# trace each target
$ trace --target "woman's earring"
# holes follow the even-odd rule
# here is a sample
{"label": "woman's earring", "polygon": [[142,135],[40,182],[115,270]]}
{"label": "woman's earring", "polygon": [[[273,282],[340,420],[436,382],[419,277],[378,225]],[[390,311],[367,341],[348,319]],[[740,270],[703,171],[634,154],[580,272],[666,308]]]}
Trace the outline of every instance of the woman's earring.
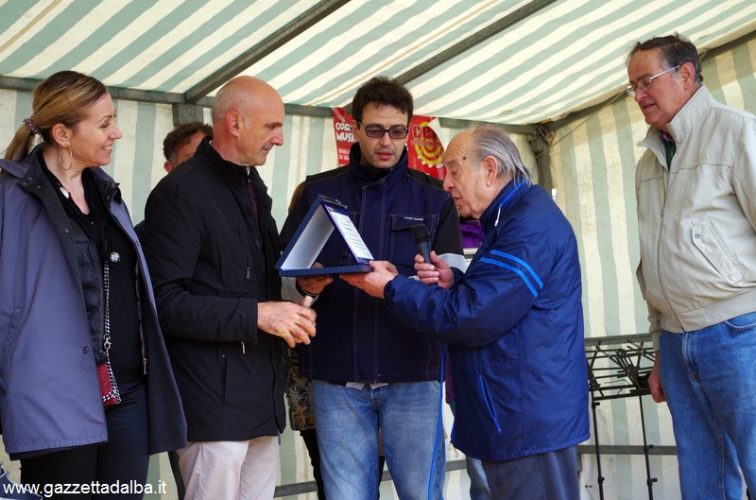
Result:
{"label": "woman's earring", "polygon": [[70,157],[70,161],[68,166],[67,167],[63,166],[60,149],[58,149],[58,153],[57,157],[58,163],[59,168],[60,168],[67,171],[71,169],[72,168],[73,158],[72,151],[70,147],[70,145],[68,148]]}

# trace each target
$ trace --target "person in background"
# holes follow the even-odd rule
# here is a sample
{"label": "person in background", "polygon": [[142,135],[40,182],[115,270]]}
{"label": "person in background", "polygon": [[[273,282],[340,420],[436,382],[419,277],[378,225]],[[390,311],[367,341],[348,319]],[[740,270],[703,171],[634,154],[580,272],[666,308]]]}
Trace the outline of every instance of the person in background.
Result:
{"label": "person in background", "polygon": [[[318,295],[312,307],[318,312],[318,339],[300,350],[303,374],[311,379],[322,473],[328,500],[374,500],[377,494],[376,479],[380,429],[385,458],[399,496],[403,499],[441,499],[444,480],[444,448],[439,417],[441,399],[439,343],[384,316],[381,301],[355,291],[343,281],[312,277],[287,280],[290,299],[300,300],[307,295]],[[349,165],[306,178],[302,193],[282,228],[282,242],[289,241],[319,193],[342,201],[353,214],[353,221],[373,255],[395,261],[405,275],[414,274],[413,264],[417,248],[412,235],[412,225],[425,224],[432,249],[463,262],[458,216],[448,194],[442,191],[440,182],[418,171],[409,169],[405,144],[413,108],[412,96],[399,82],[378,76],[361,85],[352,103],[356,143],[351,148]],[[342,262],[343,248],[336,238],[329,240],[320,256],[323,262]]]}
{"label": "person in background", "polygon": [[[186,428],[181,404],[160,329],[146,263],[116,183],[100,167],[110,163],[115,142],[123,136],[116,123],[116,108],[105,86],[96,79],[73,71],[62,71],[49,76],[34,90],[31,116],[22,121],[0,164],[0,342],[5,347],[0,369],[0,417],[6,452],[21,462],[21,483],[62,489],[71,484],[145,484],[150,454],[185,446]],[[142,498],[135,492],[118,498]],[[31,149],[37,136],[42,142]]]}
{"label": "person in background", "polygon": [[653,38],[633,46],[628,59],[629,90],[650,126],[641,146],[647,149],[637,163],[636,179],[640,260],[637,276],[649,310],[650,328],[657,353],[648,383],[655,402],[668,401],[676,440],[681,491],[684,498],[742,498],[743,475],[750,491],[756,491],[756,344],[756,116],[718,103],[702,83],[701,63],[695,45],[677,34]]}
{"label": "person in background", "polygon": [[169,173],[179,165],[193,156],[199,144],[204,137],[212,137],[212,127],[197,121],[187,123],[178,125],[170,132],[166,136],[163,142],[163,150],[166,160],[164,163],[164,169]]}
{"label": "person in background", "polygon": [[277,228],[270,212],[272,202],[256,168],[264,164],[271,149],[283,143],[284,106],[278,93],[268,84],[254,77],[242,76],[230,80],[218,91],[212,109],[213,139],[203,138],[194,156],[160,181],[149,196],[146,204],[144,248],[152,271],[160,318],[187,418],[189,445],[177,451],[187,499],[273,498],[279,459],[279,435],[285,428],[283,348],[308,341],[315,332],[315,311],[280,299],[281,283],[273,267],[280,253]]}
{"label": "person in background", "polygon": [[346,281],[375,297],[384,298],[382,313],[421,335],[434,335],[448,344],[457,409],[451,442],[465,454],[482,460],[492,499],[579,498],[577,444],[589,438],[587,368],[584,348],[580,266],[576,240],[570,224],[548,194],[533,184],[514,144],[500,129],[492,126],[480,126],[455,135],[445,153],[446,178],[443,183],[462,215],[480,219],[484,233],[481,246],[465,272],[454,269],[432,251],[430,264],[418,255],[415,266],[420,282],[398,273],[393,263],[373,261],[374,272],[340,276]]}
{"label": "person in background", "polygon": [[[197,121],[178,125],[165,136],[163,143],[163,150],[166,160],[163,166],[167,173],[171,172],[182,163],[193,156],[199,144],[204,137],[208,137],[212,138],[212,127]],[[142,221],[135,226],[135,230],[140,240],[144,239],[144,222]],[[183,498],[183,487],[177,482],[179,490],[179,499]],[[175,457],[175,453],[171,452],[169,457]],[[171,464],[173,468],[174,460],[171,458]],[[176,468],[173,475],[177,478],[176,473]]]}

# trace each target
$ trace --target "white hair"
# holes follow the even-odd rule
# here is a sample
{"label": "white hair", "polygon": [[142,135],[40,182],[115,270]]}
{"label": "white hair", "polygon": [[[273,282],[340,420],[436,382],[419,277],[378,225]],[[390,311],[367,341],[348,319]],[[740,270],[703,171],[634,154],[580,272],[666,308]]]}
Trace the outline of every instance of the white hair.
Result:
{"label": "white hair", "polygon": [[498,177],[511,174],[514,179],[524,181],[528,184],[532,184],[530,172],[524,164],[517,148],[510,138],[500,128],[489,125],[481,125],[472,129],[472,153],[477,162],[482,162],[484,158],[491,156],[496,160]]}

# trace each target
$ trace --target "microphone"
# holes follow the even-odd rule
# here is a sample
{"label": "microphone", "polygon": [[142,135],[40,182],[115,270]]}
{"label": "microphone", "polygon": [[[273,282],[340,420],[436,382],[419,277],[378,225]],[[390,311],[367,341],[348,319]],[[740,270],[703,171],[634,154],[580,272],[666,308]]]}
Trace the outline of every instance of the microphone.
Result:
{"label": "microphone", "polygon": [[431,263],[430,256],[430,235],[428,229],[425,224],[419,224],[411,227],[412,234],[414,242],[417,246],[418,251],[423,257],[426,263]]}

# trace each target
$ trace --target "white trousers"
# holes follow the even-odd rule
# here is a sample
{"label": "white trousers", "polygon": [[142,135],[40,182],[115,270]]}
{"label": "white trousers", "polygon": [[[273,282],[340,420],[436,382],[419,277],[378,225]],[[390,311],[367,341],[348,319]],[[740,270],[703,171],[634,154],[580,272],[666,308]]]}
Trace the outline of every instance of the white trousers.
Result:
{"label": "white trousers", "polygon": [[279,460],[280,441],[278,436],[264,436],[246,441],[228,441],[190,442],[187,447],[177,450],[179,458],[179,466],[184,483],[186,500],[267,500],[273,498],[275,489]]}

